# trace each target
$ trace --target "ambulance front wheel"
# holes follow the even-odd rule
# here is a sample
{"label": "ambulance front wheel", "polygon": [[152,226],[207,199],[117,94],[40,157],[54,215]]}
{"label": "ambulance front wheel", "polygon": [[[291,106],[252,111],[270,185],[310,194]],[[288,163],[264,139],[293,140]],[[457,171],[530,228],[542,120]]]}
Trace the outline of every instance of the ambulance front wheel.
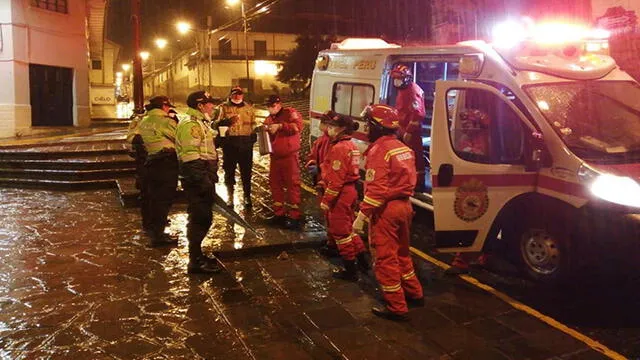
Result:
{"label": "ambulance front wheel", "polygon": [[567,280],[571,273],[570,264],[571,257],[568,232],[563,229],[546,226],[543,219],[539,219],[535,221],[523,221],[515,225],[513,234],[504,234],[516,242],[512,248],[521,271],[528,277],[538,282],[549,284],[557,284]]}

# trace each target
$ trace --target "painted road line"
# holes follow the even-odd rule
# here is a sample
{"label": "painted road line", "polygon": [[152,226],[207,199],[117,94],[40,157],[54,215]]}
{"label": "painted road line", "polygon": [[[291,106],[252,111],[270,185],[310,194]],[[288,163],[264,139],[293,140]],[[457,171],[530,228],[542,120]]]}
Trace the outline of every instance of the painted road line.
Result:
{"label": "painted road line", "polygon": [[[619,360],[623,360],[627,358],[597,341],[567,326],[548,316],[543,314],[536,310],[518,301],[488,285],[487,285],[468,275],[458,275],[461,279],[497,297],[516,309],[524,312],[578,340],[584,343],[596,351],[612,359]],[[410,247],[411,252],[423,259],[445,270],[451,267],[450,266],[415,248]]]}

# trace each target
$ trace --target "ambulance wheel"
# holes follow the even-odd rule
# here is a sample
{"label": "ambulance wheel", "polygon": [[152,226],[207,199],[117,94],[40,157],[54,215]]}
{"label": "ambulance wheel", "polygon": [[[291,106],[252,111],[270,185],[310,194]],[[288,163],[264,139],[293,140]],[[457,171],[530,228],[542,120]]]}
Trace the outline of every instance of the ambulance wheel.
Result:
{"label": "ambulance wheel", "polygon": [[512,234],[504,234],[514,241],[511,247],[522,273],[534,281],[545,284],[558,284],[567,280],[571,273],[570,264],[570,257],[569,234],[565,229],[550,227],[543,217],[527,221],[522,221],[514,225]]}

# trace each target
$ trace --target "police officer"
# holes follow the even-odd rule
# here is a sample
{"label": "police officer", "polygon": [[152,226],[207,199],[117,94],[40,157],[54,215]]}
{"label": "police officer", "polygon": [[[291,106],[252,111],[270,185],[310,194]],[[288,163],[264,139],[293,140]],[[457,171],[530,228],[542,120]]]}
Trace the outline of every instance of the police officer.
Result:
{"label": "police officer", "polygon": [[353,232],[363,234],[365,222],[369,222],[369,238],[374,260],[374,272],[382,290],[386,306],[372,308],[372,312],[377,316],[396,321],[407,320],[408,304],[420,306],[424,304],[422,287],[415,274],[409,250],[410,226],[414,211],[408,198],[412,195],[416,180],[414,152],[397,139],[396,133],[399,127],[399,118],[397,110],[385,105],[372,105],[366,109],[363,115],[368,129],[367,134],[370,144],[365,153],[366,161],[366,168],[364,198],[360,205],[360,210],[353,224]]}
{"label": "police officer", "polygon": [[[221,144],[223,155],[223,167],[225,174],[225,183],[229,197],[229,205],[233,205],[233,199],[236,167],[239,166],[243,188],[244,202],[245,207],[251,208],[251,182],[253,159],[253,146],[257,139],[256,134],[254,130],[256,126],[255,113],[253,106],[245,102],[243,97],[244,95],[242,88],[236,86],[231,89],[230,96],[228,100],[219,106],[218,120],[215,125],[219,128],[218,143]],[[226,130],[226,134],[222,134]]]}
{"label": "police officer", "polygon": [[216,259],[209,258],[204,255],[201,248],[201,244],[211,225],[213,217],[212,210],[214,198],[215,184],[218,180],[217,173],[217,154],[213,139],[213,131],[210,126],[214,109],[214,100],[206,91],[198,91],[188,95],[187,102],[189,108],[186,113],[190,119],[181,121],[177,127],[176,146],[180,167],[180,173],[183,187],[186,193],[188,204],[188,215],[187,236],[189,244],[189,256],[188,273],[216,273],[222,270]]}
{"label": "police officer", "polygon": [[270,114],[265,121],[264,124],[269,132],[273,150],[271,154],[269,181],[274,202],[273,206],[275,215],[273,223],[277,225],[282,225],[291,229],[299,229],[301,216],[300,205],[300,172],[298,164],[298,155],[301,145],[300,137],[303,127],[302,118],[298,111],[291,107],[283,107],[280,97],[276,95],[270,95],[265,102]]}
{"label": "police officer", "polygon": [[145,163],[146,177],[146,186],[141,190],[142,199],[141,210],[143,218],[148,217],[148,225],[147,232],[150,237],[150,247],[177,243],[177,239],[169,236],[164,231],[169,211],[174,199],[178,180],[178,162],[175,147],[175,138],[177,122],[168,115],[168,111],[174,107],[166,96],[157,96],[150,99],[145,108],[148,112],[137,127],[147,153],[147,158]]}
{"label": "police officer", "polygon": [[396,87],[397,91],[395,106],[399,113],[400,119],[400,134],[404,143],[412,149],[416,155],[415,160],[417,175],[416,191],[423,191],[425,184],[425,163],[423,154],[422,133],[422,125],[426,119],[426,113],[424,99],[424,93],[422,89],[419,85],[412,81],[413,77],[409,68],[404,65],[400,64],[395,66],[391,72],[394,87]]}

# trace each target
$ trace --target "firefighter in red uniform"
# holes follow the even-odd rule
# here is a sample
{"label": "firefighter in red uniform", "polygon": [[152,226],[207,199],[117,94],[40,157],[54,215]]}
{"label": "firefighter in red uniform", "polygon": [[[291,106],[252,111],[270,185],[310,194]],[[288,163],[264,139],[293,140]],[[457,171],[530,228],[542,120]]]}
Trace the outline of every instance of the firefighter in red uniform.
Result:
{"label": "firefighter in red uniform", "polygon": [[409,198],[413,193],[416,182],[416,176],[414,152],[397,139],[396,134],[400,120],[397,110],[385,105],[372,105],[366,109],[363,115],[368,128],[367,134],[370,144],[365,153],[366,161],[366,168],[364,198],[360,205],[360,211],[353,225],[353,231],[361,234],[364,230],[365,222],[369,222],[369,239],[372,250],[375,275],[381,287],[387,307],[372,307],[373,314],[387,319],[400,321],[407,320],[408,306],[424,306],[422,287],[415,273],[409,251],[410,227],[413,215],[413,210]]}
{"label": "firefighter in red uniform", "polygon": [[356,265],[356,257],[362,270],[368,271],[368,263],[365,256],[366,252],[364,244],[359,235],[352,233],[352,224],[354,220],[354,211],[358,195],[355,184],[360,178],[359,169],[360,152],[351,140],[351,135],[359,126],[350,117],[335,115],[328,123],[327,133],[331,138],[331,147],[321,166],[322,181],[326,187],[321,202],[321,208],[326,214],[328,221],[327,231],[330,238],[335,241],[344,264],[344,270],[335,271],[333,275],[336,278],[351,281],[358,281],[358,276]]}
{"label": "firefighter in red uniform", "polygon": [[422,133],[422,125],[426,118],[426,114],[424,100],[424,93],[420,86],[413,82],[411,72],[407,66],[401,64],[394,67],[391,73],[393,84],[397,89],[395,105],[400,117],[400,129],[399,134],[402,138],[403,142],[413,150],[415,154],[415,164],[417,172],[417,176],[416,191],[424,191],[425,181],[425,163],[423,154]]}
{"label": "firefighter in red uniform", "polygon": [[[307,162],[305,166],[308,170],[312,178],[312,182],[316,189],[318,194],[318,202],[321,203],[325,188],[321,178],[320,166],[323,162],[331,146],[331,138],[327,132],[327,122],[337,115],[334,111],[328,110],[322,115],[319,126],[322,135],[314,141]],[[339,254],[335,239],[331,238],[331,233],[327,232],[327,238],[320,250],[323,255],[331,257],[338,256]],[[325,214],[325,221],[328,229],[329,220],[326,211]]]}
{"label": "firefighter in red uniform", "polygon": [[282,106],[280,97],[276,95],[270,95],[265,102],[270,114],[264,122],[270,134],[273,152],[271,153],[269,178],[272,195],[274,202],[273,207],[275,215],[272,222],[277,225],[282,225],[291,229],[299,229],[301,216],[300,205],[300,172],[298,162],[298,155],[301,145],[301,134],[303,127],[302,117],[294,108]]}

